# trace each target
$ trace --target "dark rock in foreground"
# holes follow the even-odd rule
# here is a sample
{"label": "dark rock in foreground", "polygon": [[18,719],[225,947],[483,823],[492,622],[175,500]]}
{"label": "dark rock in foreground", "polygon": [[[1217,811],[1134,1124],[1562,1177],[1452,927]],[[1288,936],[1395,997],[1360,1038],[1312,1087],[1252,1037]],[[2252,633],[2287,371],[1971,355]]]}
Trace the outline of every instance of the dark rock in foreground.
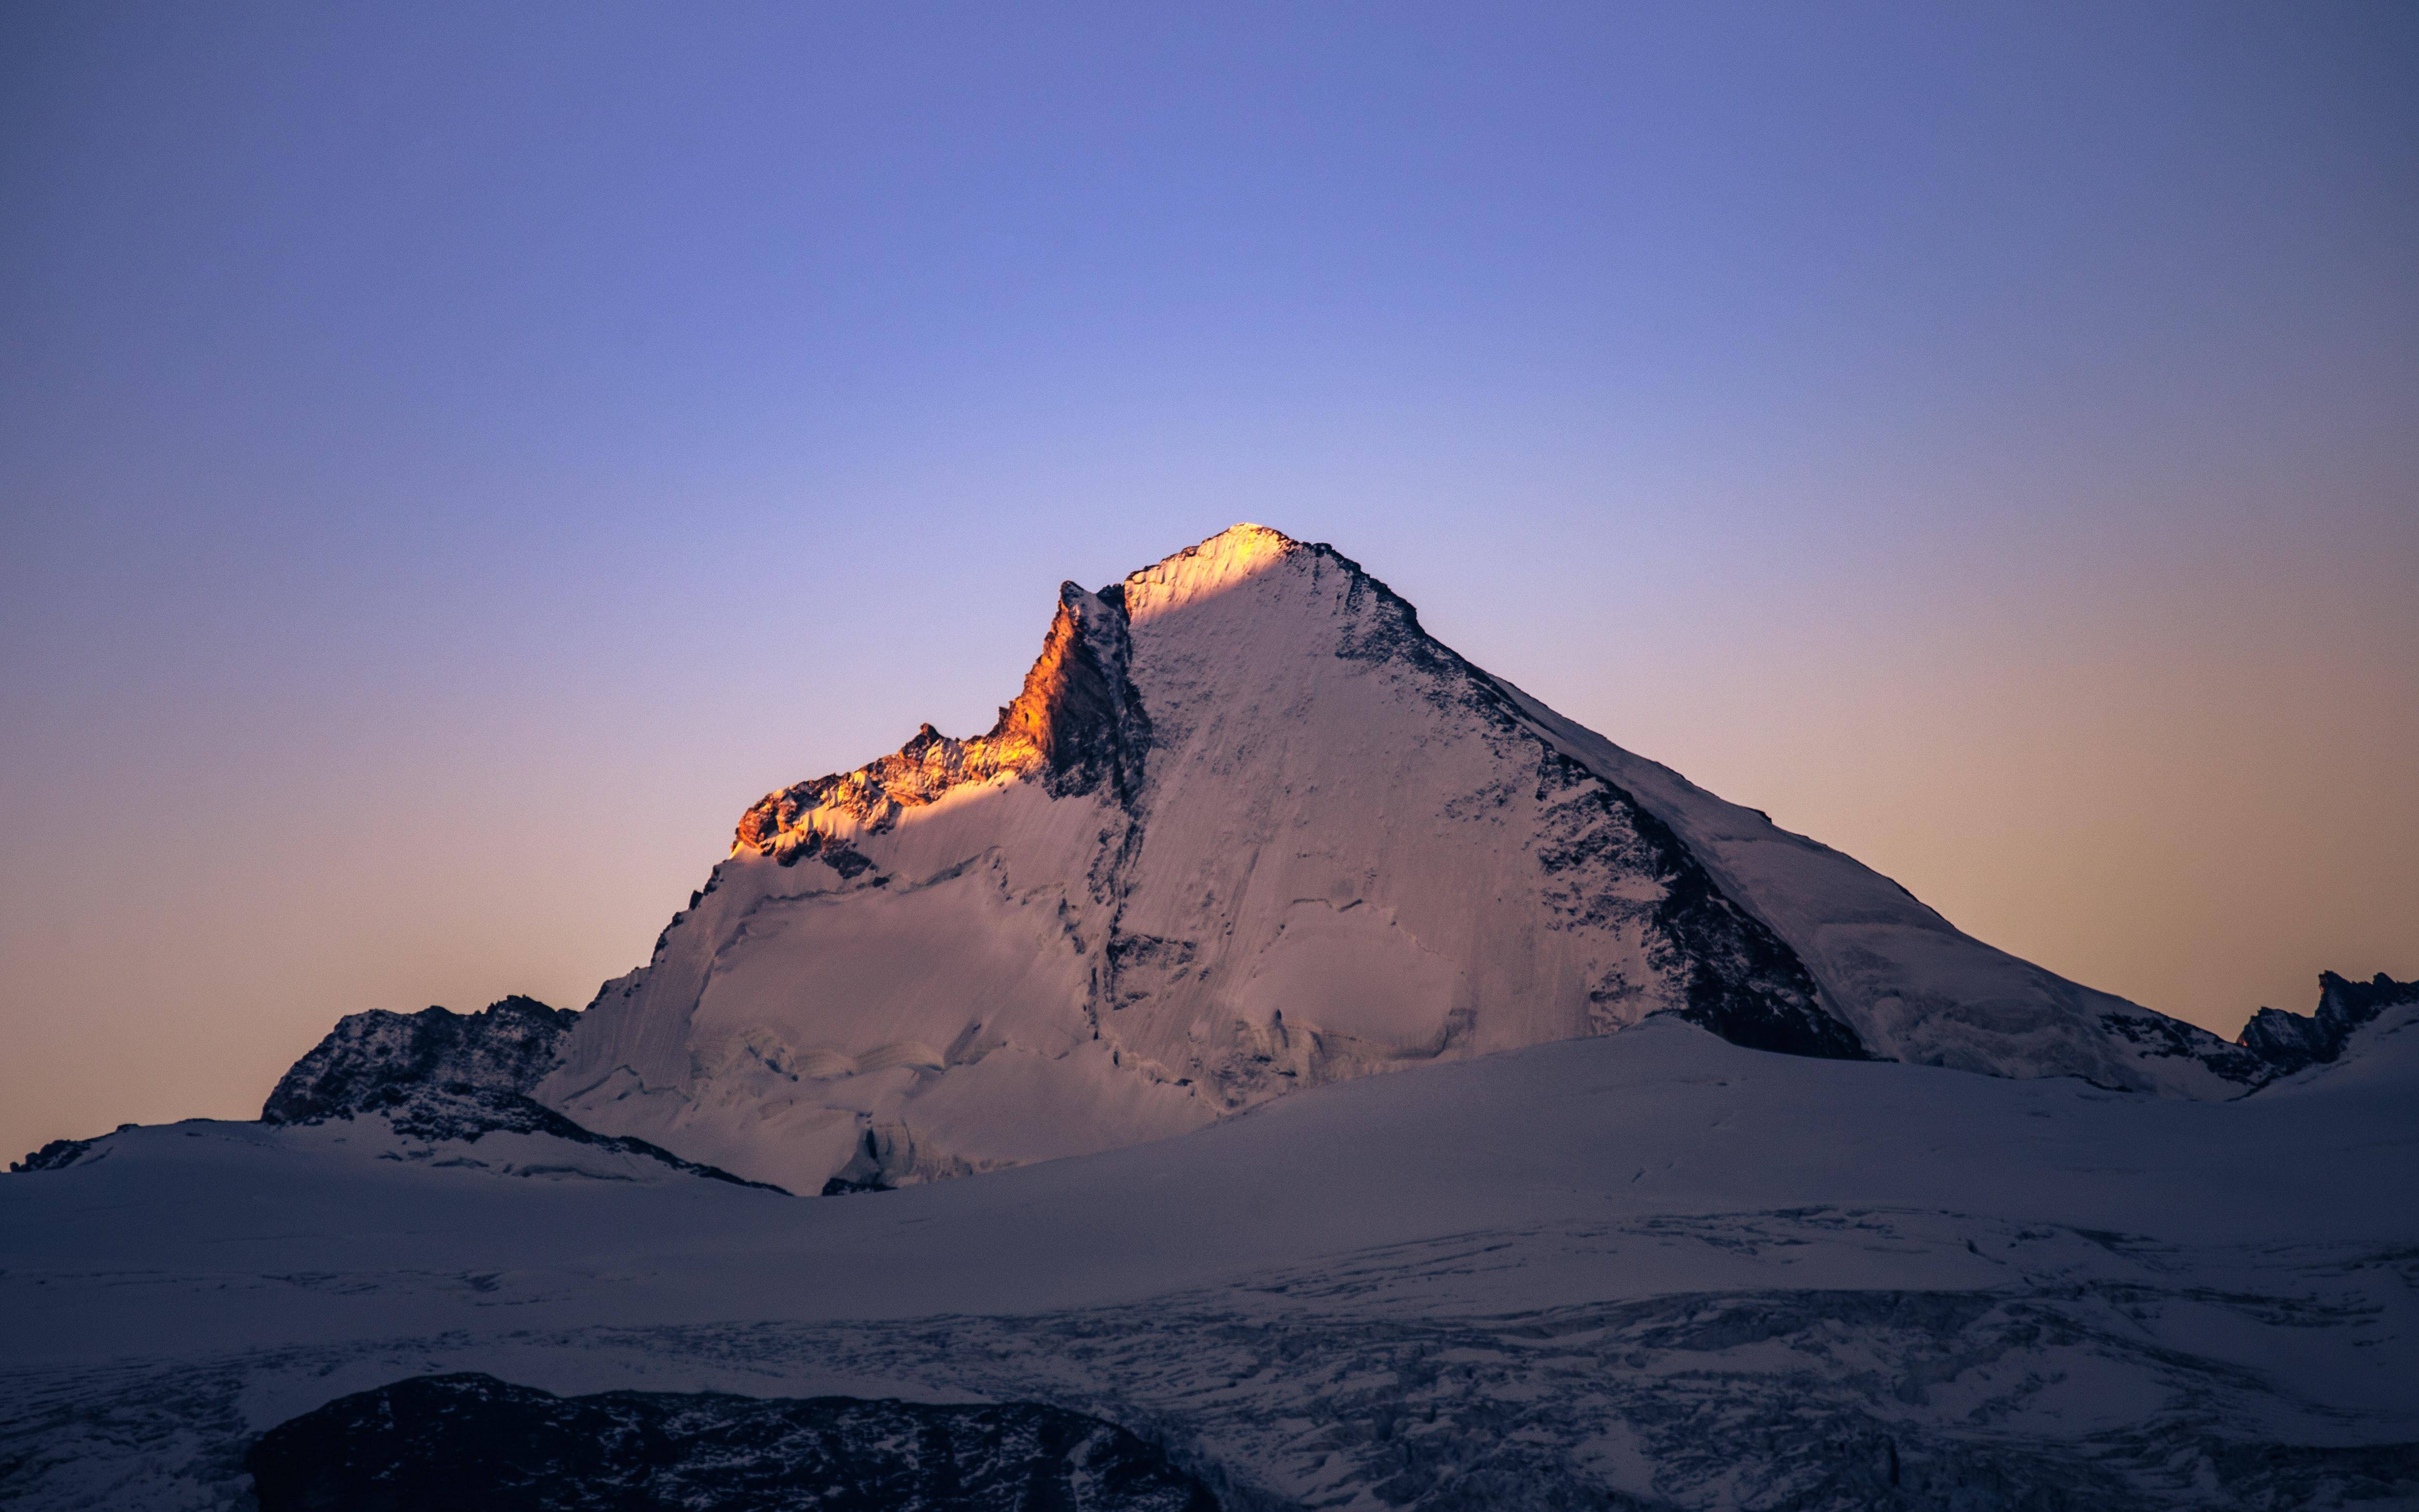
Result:
{"label": "dark rock in foreground", "polygon": [[775,1508],[846,1512],[1215,1512],[1217,1503],[1201,1483],[1171,1466],[1163,1452],[1112,1424],[1038,1404],[932,1405],[841,1397],[761,1399],[729,1395],[625,1392],[565,1398],[478,1373],[417,1378],[342,1398],[269,1430],[246,1455],[262,1512],[389,1512],[437,1507],[491,1512],[752,1512]]}

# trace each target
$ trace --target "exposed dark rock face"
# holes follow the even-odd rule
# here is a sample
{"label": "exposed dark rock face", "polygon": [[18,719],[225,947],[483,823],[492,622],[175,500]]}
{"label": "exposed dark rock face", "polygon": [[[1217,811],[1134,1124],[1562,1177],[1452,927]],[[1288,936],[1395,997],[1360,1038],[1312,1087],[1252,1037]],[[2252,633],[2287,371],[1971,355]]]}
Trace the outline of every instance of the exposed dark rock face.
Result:
{"label": "exposed dark rock face", "polygon": [[2262,1057],[2194,1026],[2145,1011],[2102,1012],[2098,1019],[2099,1027],[2113,1041],[2121,1041],[2137,1048],[2144,1057],[2196,1062],[2248,1089],[2261,1086],[2277,1074],[2274,1067]]}
{"label": "exposed dark rock face", "polygon": [[2239,1041],[2274,1068],[2273,1074],[2283,1075],[2338,1059],[2352,1033],[2391,1007],[2419,1002],[2419,981],[2400,982],[2380,972],[2366,983],[2355,982],[2329,971],[2321,973],[2319,1005],[2312,1016],[2267,1008],[2260,1009],[2246,1025]]}
{"label": "exposed dark rock face", "polygon": [[1164,1453],[1109,1423],[1038,1404],[940,1406],[842,1397],[761,1399],[728,1395],[620,1392],[567,1399],[477,1373],[417,1378],[340,1399],[266,1432],[245,1456],[262,1512],[385,1512],[437,1507],[507,1512],[752,1512],[796,1508],[841,1512],[1215,1512],[1217,1504],[1203,1484],[1171,1466]]}
{"label": "exposed dark rock face", "polygon": [[1017,699],[1003,710],[989,738],[1029,741],[1047,771],[1054,793],[1064,795],[1109,787],[1124,802],[1140,785],[1150,729],[1126,671],[1130,638],[1120,594],[1109,589],[1097,596],[1069,581],[1060,587],[1060,604],[1041,652]]}
{"label": "exposed dark rock face", "polygon": [[[1639,805],[1630,794],[1555,752],[1545,752],[1541,799],[1556,789],[1571,842],[1542,853],[1539,859],[1550,875],[1581,860],[1599,861],[1617,847],[1622,869],[1654,877],[1662,892],[1652,904],[1626,903],[1643,916],[1656,943],[1649,963],[1682,979],[1687,1000],[1677,1016],[1747,1048],[1829,1058],[1872,1059],[1853,1030],[1822,1007],[1819,988],[1802,961],[1772,931],[1725,895],[1668,825]],[[1610,897],[1593,903],[1591,915],[1625,905]],[[1622,983],[1598,988],[1599,996],[1619,992]]]}
{"label": "exposed dark rock face", "polygon": [[408,1016],[378,1010],[347,1016],[282,1078],[264,1105],[261,1121],[278,1126],[374,1115],[386,1118],[398,1134],[413,1139],[475,1141],[486,1134],[502,1132],[547,1135],[653,1160],[687,1174],[779,1191],[767,1183],[748,1181],[716,1167],[687,1161],[637,1137],[600,1135],[527,1095],[560,1060],[562,1041],[579,1015],[516,994],[475,1014],[457,1014],[438,1006]]}
{"label": "exposed dark rock face", "polygon": [[1039,775],[1059,797],[1107,789],[1127,802],[1141,781],[1150,728],[1125,671],[1130,640],[1120,595],[1113,590],[1097,595],[1067,581],[1041,651],[1015,701],[1001,708],[992,731],[964,741],[943,735],[927,722],[896,752],[851,772],[829,774],[768,795],[742,815],[734,841],[789,865],[818,855],[849,880],[871,864],[806,821],[818,810],[847,815],[877,833],[890,826],[901,812],[934,801],[958,787],[1007,775]]}
{"label": "exposed dark rock face", "polygon": [[263,1106],[262,1120],[273,1124],[303,1123],[375,1111],[394,1112],[398,1128],[442,1099],[474,1103],[523,1094],[551,1070],[560,1057],[562,1039],[578,1014],[516,994],[475,1014],[458,1014],[438,1006],[408,1015],[378,1011],[348,1015],[281,1079]]}
{"label": "exposed dark rock face", "polygon": [[39,1149],[29,1153],[23,1161],[11,1161],[8,1170],[12,1174],[64,1169],[87,1152],[97,1141],[93,1139],[58,1139],[48,1142]]}

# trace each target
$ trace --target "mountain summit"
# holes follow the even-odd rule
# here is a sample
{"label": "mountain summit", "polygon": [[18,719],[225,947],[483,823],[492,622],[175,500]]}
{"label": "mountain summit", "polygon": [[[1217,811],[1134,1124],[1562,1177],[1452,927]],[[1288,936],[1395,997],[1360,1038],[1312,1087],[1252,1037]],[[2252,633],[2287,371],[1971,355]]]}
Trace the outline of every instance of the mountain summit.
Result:
{"label": "mountain summit", "polygon": [[1187,1131],[1289,1089],[1400,1066],[1612,1031],[1670,1013],[1747,1046],[1817,1057],[1894,1059],[2009,1076],[2067,1075],[2167,1096],[2232,1096],[2271,1070],[2251,1051],[1973,941],[1892,882],[1564,718],[1427,636],[1410,605],[1333,548],[1245,523],[1093,593],[1066,583],[1038,662],[991,731],[961,741],[925,726],[894,755],[768,795],[741,818],[732,852],[636,973],[606,985],[534,1096],[581,1122],[795,1191],[889,1186],[1132,1143]]}

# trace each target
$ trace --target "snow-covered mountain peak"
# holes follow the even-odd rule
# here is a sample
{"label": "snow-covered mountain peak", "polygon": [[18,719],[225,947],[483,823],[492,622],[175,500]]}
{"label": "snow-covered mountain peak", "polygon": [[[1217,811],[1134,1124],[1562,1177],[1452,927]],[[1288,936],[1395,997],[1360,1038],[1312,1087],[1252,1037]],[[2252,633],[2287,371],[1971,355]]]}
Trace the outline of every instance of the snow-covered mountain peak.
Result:
{"label": "snow-covered mountain peak", "polygon": [[2273,1072],[2257,1054],[1973,942],[1891,882],[1565,719],[1429,638],[1409,604],[1333,548],[1240,524],[1096,592],[1063,584],[1038,660],[990,732],[958,740],[926,726],[890,756],[768,795],[742,818],[732,853],[639,972],[607,986],[536,1095],[579,1120],[793,1189],[895,1184],[1111,1147],[1187,1130],[1299,1086],[1621,1028],[1671,1012],[1750,1047],[1850,1058],[1881,1057],[2007,1075],[2066,1074],[2169,1095],[2227,1096]]}
{"label": "snow-covered mountain peak", "polygon": [[1346,625],[1337,593],[1371,580],[1326,547],[1310,547],[1266,526],[1242,522],[1093,594],[1071,580],[1061,584],[1057,609],[1023,687],[986,733],[952,739],[926,722],[898,751],[850,772],[817,778],[768,795],[742,815],[732,854],[753,851],[788,864],[824,853],[844,871],[853,866],[846,838],[859,830],[881,831],[952,794],[1040,775],[1058,796],[1107,786],[1128,800],[1143,779],[1149,733],[1129,676],[1131,635],[1137,628],[1163,640],[1179,637],[1217,652],[1224,666],[1272,668],[1303,654],[1324,656],[1338,653]]}

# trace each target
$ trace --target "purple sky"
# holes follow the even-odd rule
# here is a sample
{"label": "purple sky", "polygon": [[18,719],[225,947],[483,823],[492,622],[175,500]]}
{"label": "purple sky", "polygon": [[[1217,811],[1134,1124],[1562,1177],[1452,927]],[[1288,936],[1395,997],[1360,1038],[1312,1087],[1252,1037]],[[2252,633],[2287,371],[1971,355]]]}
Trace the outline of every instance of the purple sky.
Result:
{"label": "purple sky", "polygon": [[0,1146],[191,1114],[244,1116],[339,1013],[532,993],[568,1005],[637,962],[763,791],[893,749],[923,718],[967,734],[1018,687],[1064,577],[1097,585],[1244,517],[1337,545],[1406,594],[1456,647],[1610,736],[1889,872],[1973,933],[2229,1035],[2260,1004],[2308,1010],[2319,968],[2419,977],[2419,8],[2193,4],[2169,7],[816,7],[16,5],[0,10]]}

